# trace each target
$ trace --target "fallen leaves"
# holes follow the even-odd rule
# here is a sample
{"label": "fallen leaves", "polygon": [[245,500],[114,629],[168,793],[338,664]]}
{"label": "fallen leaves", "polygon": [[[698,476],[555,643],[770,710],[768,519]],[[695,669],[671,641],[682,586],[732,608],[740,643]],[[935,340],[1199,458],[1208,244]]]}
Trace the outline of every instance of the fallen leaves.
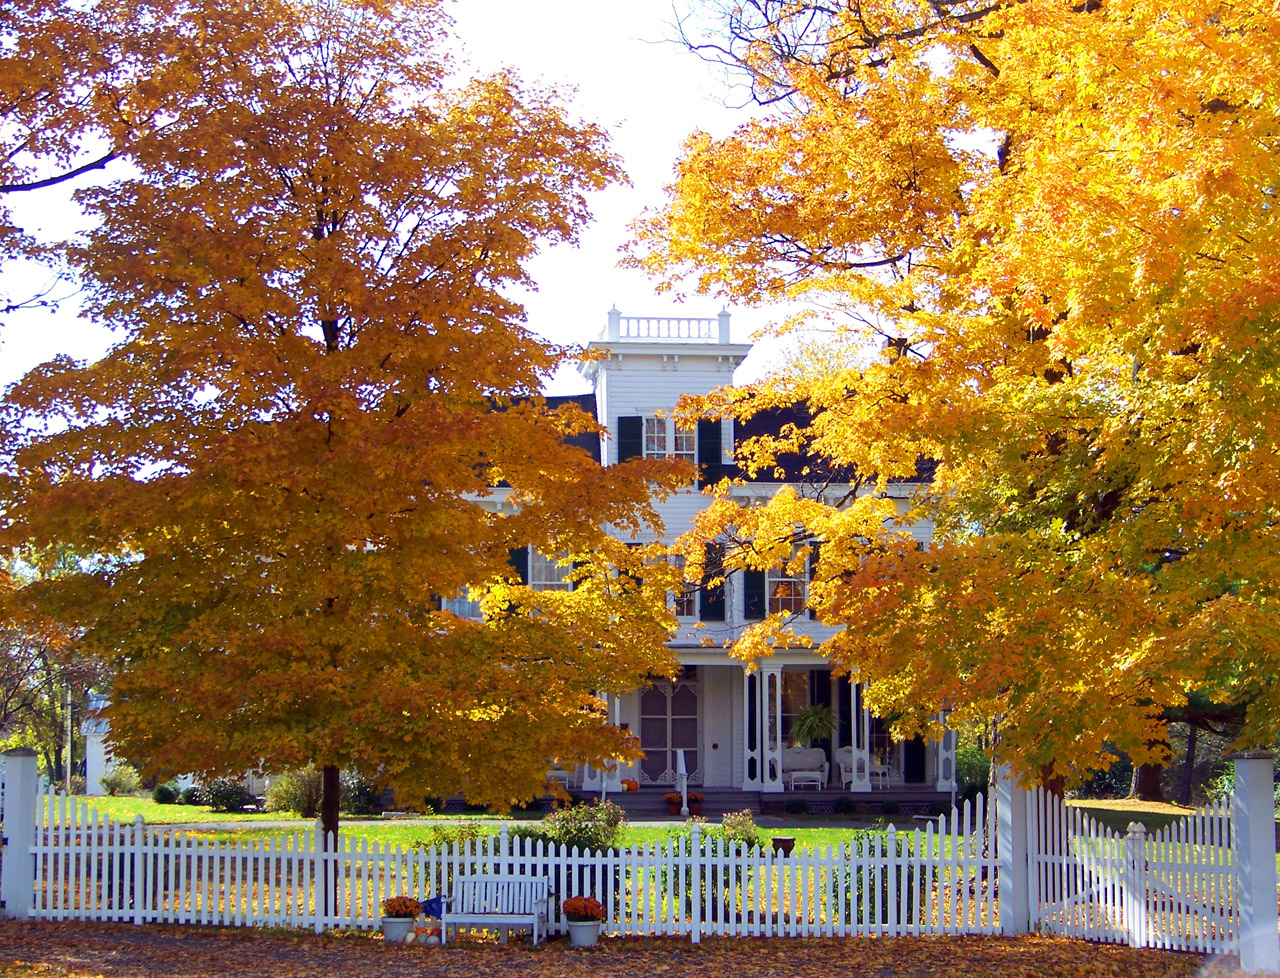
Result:
{"label": "fallen leaves", "polygon": [[466,978],[480,973],[492,978],[641,978],[688,975],[818,978],[923,978],[928,975],[949,978],[1068,978],[1232,978],[1239,974],[1233,961],[1043,937],[982,937],[803,939],[708,939],[698,946],[680,939],[604,939],[598,948],[576,949],[560,938],[536,948],[515,940],[506,945],[472,939],[440,948],[388,945],[377,935],[362,933],[311,934],[300,932],[68,923],[25,923],[0,922],[0,974],[8,978],[201,978],[286,978],[377,975],[381,978]]}

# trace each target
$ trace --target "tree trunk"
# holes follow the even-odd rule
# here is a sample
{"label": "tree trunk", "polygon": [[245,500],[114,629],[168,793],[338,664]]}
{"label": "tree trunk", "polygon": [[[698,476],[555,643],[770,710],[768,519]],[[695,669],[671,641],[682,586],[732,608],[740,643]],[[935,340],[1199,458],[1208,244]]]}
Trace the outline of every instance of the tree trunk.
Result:
{"label": "tree trunk", "polygon": [[1162,765],[1156,764],[1142,764],[1135,767],[1130,796],[1145,801],[1164,801],[1161,786],[1161,779]]}
{"label": "tree trunk", "polygon": [[[338,840],[340,784],[338,767],[334,765],[324,765],[322,771],[321,820],[326,852],[336,852]],[[330,917],[336,914],[339,908],[338,880],[335,860],[325,859],[322,886],[323,891],[324,915]]]}
{"label": "tree trunk", "polygon": [[1180,787],[1180,802],[1184,805],[1189,806],[1191,802],[1196,753],[1198,729],[1195,724],[1188,723],[1187,744],[1182,783]]}

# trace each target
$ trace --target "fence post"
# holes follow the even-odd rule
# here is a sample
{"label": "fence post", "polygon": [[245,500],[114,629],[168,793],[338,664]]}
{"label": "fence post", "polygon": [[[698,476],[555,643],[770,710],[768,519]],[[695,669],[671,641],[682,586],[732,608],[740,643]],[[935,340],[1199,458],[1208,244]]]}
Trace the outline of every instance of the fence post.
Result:
{"label": "fence post", "polygon": [[1015,779],[1008,765],[1001,765],[996,786],[998,882],[998,902],[1001,933],[1008,936],[1028,933],[1031,926],[1027,801],[1027,792]]}
{"label": "fence post", "polygon": [[1248,973],[1280,971],[1280,940],[1277,935],[1277,887],[1273,774],[1274,770],[1274,754],[1266,751],[1251,751],[1234,755],[1235,784],[1231,807],[1232,844],[1238,872],[1237,891],[1238,927],[1241,969]]}
{"label": "fence post", "polygon": [[0,902],[5,917],[18,920],[30,919],[34,907],[35,860],[30,848],[36,843],[37,773],[37,754],[33,748],[18,747],[6,751],[3,838],[3,859],[0,863]]}
{"label": "fence post", "polygon": [[1124,844],[1124,861],[1123,900],[1125,930],[1129,946],[1135,948],[1147,947],[1148,928],[1146,862],[1146,829],[1142,822],[1130,822]]}
{"label": "fence post", "polygon": [[692,904],[691,939],[694,944],[700,943],[703,905],[702,882],[702,851],[700,823],[695,821],[692,826],[689,857],[692,862],[691,884],[692,892],[691,900]]}

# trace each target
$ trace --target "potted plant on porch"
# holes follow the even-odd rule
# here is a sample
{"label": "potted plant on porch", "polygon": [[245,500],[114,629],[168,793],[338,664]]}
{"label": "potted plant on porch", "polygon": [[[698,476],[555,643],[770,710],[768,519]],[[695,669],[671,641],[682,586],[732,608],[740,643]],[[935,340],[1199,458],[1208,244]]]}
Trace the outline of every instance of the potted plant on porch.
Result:
{"label": "potted plant on porch", "polygon": [[838,721],[831,709],[823,704],[815,704],[806,707],[799,711],[791,725],[789,735],[794,747],[810,747],[814,741],[827,740],[831,738],[838,726]]}
{"label": "potted plant on porch", "polygon": [[399,895],[383,899],[381,906],[381,928],[385,939],[390,942],[405,942],[421,909],[421,902],[404,895]]}
{"label": "potted plant on porch", "polygon": [[576,896],[565,900],[562,906],[567,922],[571,944],[577,948],[597,945],[602,922],[606,914],[605,908],[601,902],[590,896]]}
{"label": "potted plant on porch", "polygon": [[[680,792],[669,792],[663,796],[663,800],[667,806],[668,815],[680,815],[683,801]],[[687,794],[687,801],[690,815],[700,815],[705,798],[702,793],[690,790]]]}

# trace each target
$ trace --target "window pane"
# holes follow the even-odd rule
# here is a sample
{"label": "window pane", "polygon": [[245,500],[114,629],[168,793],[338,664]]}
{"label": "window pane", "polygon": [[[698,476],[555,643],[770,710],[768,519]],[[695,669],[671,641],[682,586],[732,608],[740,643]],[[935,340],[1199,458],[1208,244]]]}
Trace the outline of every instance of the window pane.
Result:
{"label": "window pane", "polygon": [[479,601],[470,599],[468,591],[464,590],[452,598],[447,598],[442,601],[442,608],[462,618],[481,619],[482,615]]}
{"label": "window pane", "polygon": [[695,456],[695,442],[696,434],[695,430],[684,430],[676,429],[674,436],[674,455],[689,461],[693,461]]}
{"label": "window pane", "polygon": [[667,446],[667,418],[649,417],[645,419],[644,453],[646,457],[666,457],[668,453]]}
{"label": "window pane", "polygon": [[530,567],[530,587],[536,591],[561,590],[571,590],[571,583],[566,579],[572,569],[568,562],[562,563],[555,558],[548,557],[535,549],[531,552]]}

